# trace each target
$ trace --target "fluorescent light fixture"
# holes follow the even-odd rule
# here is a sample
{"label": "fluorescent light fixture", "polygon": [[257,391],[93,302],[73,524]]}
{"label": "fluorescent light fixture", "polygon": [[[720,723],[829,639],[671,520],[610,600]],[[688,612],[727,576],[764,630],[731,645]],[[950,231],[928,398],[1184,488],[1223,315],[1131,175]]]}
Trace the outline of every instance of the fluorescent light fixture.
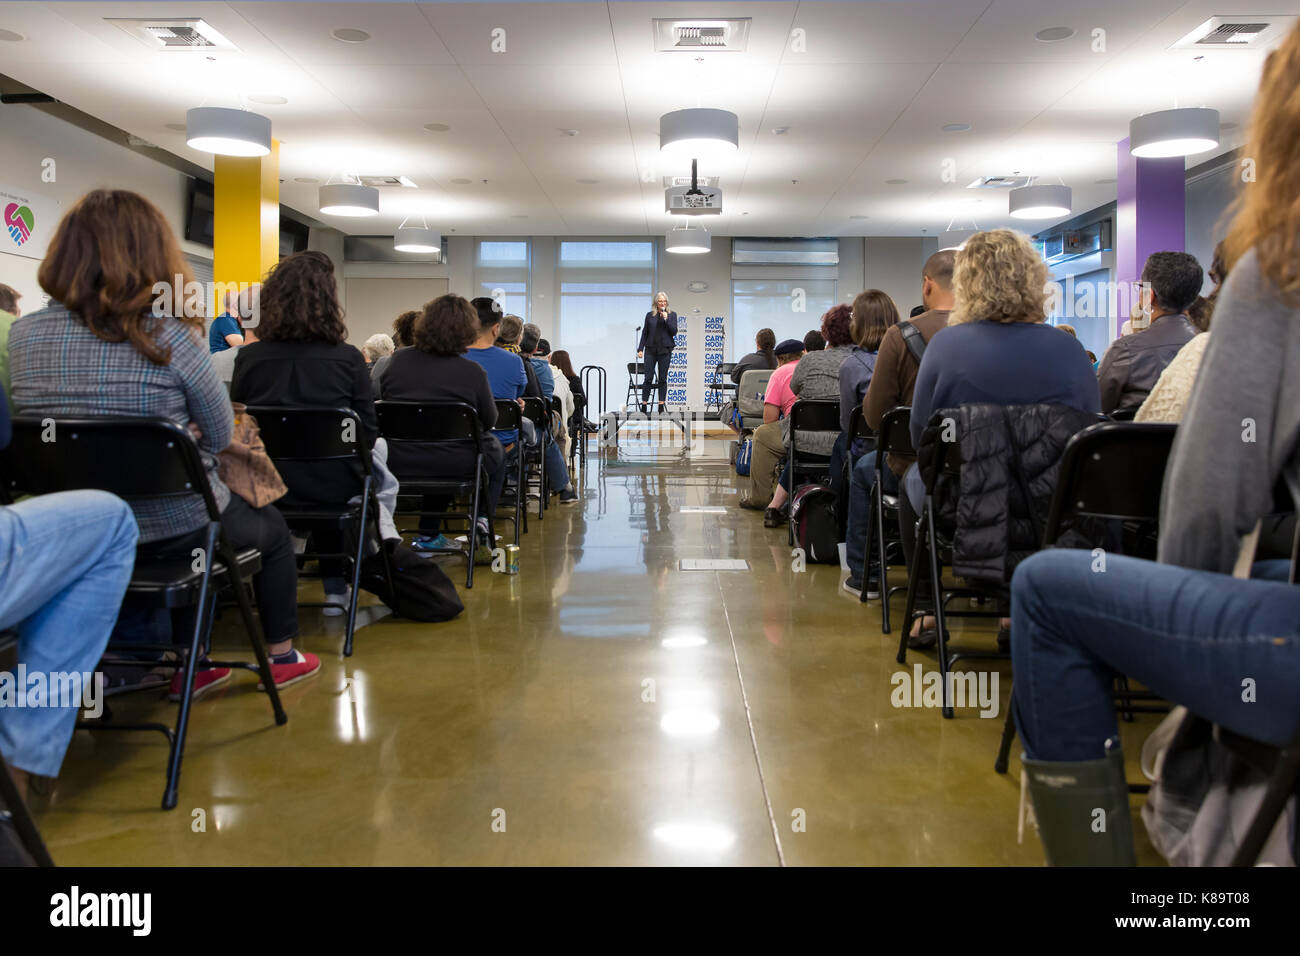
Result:
{"label": "fluorescent light fixture", "polygon": [[1136,117],[1130,122],[1130,155],[1141,158],[1162,158],[1193,155],[1212,149],[1219,145],[1219,111],[1207,108],[1181,108],[1155,112]]}
{"label": "fluorescent light fixture", "polygon": [[267,156],[271,150],[271,119],[246,110],[218,107],[201,107],[188,110],[186,116],[187,145],[195,149],[215,154],[243,157]]}
{"label": "fluorescent light fixture", "polygon": [[319,190],[319,205],[321,214],[349,217],[362,217],[379,215],[379,192],[376,188],[356,183],[336,183],[321,186]]}
{"label": "fluorescent light fixture", "polygon": [[708,229],[699,225],[691,224],[684,227],[671,229],[666,235],[666,251],[671,253],[690,254],[699,254],[709,252],[711,247],[710,235]]}
{"label": "fluorescent light fixture", "polygon": [[735,154],[738,149],[738,116],[726,110],[704,108],[680,109],[660,117],[661,154],[666,158],[685,160],[698,159],[704,162],[719,162]]}
{"label": "fluorescent light fixture", "polygon": [[441,249],[441,236],[436,230],[425,227],[400,227],[395,233],[394,248],[398,252],[438,254]]}
{"label": "fluorescent light fixture", "polygon": [[1008,212],[1011,217],[1025,219],[1040,219],[1068,215],[1071,210],[1072,192],[1068,186],[1044,184],[1021,187],[1008,192]]}

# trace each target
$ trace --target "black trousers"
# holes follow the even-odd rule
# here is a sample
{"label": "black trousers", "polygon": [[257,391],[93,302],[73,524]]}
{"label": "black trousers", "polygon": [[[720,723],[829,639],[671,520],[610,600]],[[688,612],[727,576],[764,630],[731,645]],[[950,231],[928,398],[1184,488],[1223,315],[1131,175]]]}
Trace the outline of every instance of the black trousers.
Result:
{"label": "black trousers", "polygon": [[652,389],[657,383],[659,404],[665,404],[668,384],[667,374],[671,359],[671,350],[663,353],[657,353],[646,350],[644,354],[644,371],[642,393],[642,403],[648,402]]}

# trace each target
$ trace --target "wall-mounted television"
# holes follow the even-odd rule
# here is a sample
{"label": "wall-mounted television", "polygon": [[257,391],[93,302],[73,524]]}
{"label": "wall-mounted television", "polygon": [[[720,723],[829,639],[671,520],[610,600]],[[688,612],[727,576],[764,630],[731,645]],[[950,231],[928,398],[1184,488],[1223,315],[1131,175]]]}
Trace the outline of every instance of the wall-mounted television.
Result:
{"label": "wall-mounted television", "polygon": [[[215,199],[213,183],[191,177],[188,181],[184,239],[209,247],[214,247]],[[309,226],[286,217],[282,207],[280,217],[279,252],[280,258],[308,248],[310,231]]]}

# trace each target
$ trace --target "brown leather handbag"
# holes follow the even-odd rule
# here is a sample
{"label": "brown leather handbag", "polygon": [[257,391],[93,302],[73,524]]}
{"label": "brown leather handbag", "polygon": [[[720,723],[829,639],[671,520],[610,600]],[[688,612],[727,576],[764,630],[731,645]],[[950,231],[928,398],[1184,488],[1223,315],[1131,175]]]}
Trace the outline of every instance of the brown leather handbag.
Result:
{"label": "brown leather handbag", "polygon": [[234,415],[234,428],[230,444],[218,456],[219,476],[225,485],[255,508],[261,508],[283,497],[288,490],[265,449],[256,420],[247,410],[243,403],[231,402]]}

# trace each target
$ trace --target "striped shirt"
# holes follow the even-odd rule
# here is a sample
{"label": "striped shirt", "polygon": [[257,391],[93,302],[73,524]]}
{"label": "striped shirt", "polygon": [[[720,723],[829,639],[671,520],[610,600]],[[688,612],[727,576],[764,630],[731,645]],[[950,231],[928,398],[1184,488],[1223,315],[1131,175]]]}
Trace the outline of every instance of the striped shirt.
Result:
{"label": "striped shirt", "polygon": [[[154,336],[161,346],[172,349],[170,364],[157,366],[126,341],[114,343],[99,339],[72,312],[56,304],[21,318],[12,326],[9,343],[14,413],[58,417],[132,417],[165,418],[184,427],[193,422],[200,430],[199,447],[218,508],[224,512],[231,494],[217,475],[216,455],[229,444],[233,430],[233,414],[226,391],[210,364],[208,348],[199,331],[170,317],[162,318]],[[202,527],[208,519],[201,497],[138,499],[132,502],[142,543],[178,536]]]}

